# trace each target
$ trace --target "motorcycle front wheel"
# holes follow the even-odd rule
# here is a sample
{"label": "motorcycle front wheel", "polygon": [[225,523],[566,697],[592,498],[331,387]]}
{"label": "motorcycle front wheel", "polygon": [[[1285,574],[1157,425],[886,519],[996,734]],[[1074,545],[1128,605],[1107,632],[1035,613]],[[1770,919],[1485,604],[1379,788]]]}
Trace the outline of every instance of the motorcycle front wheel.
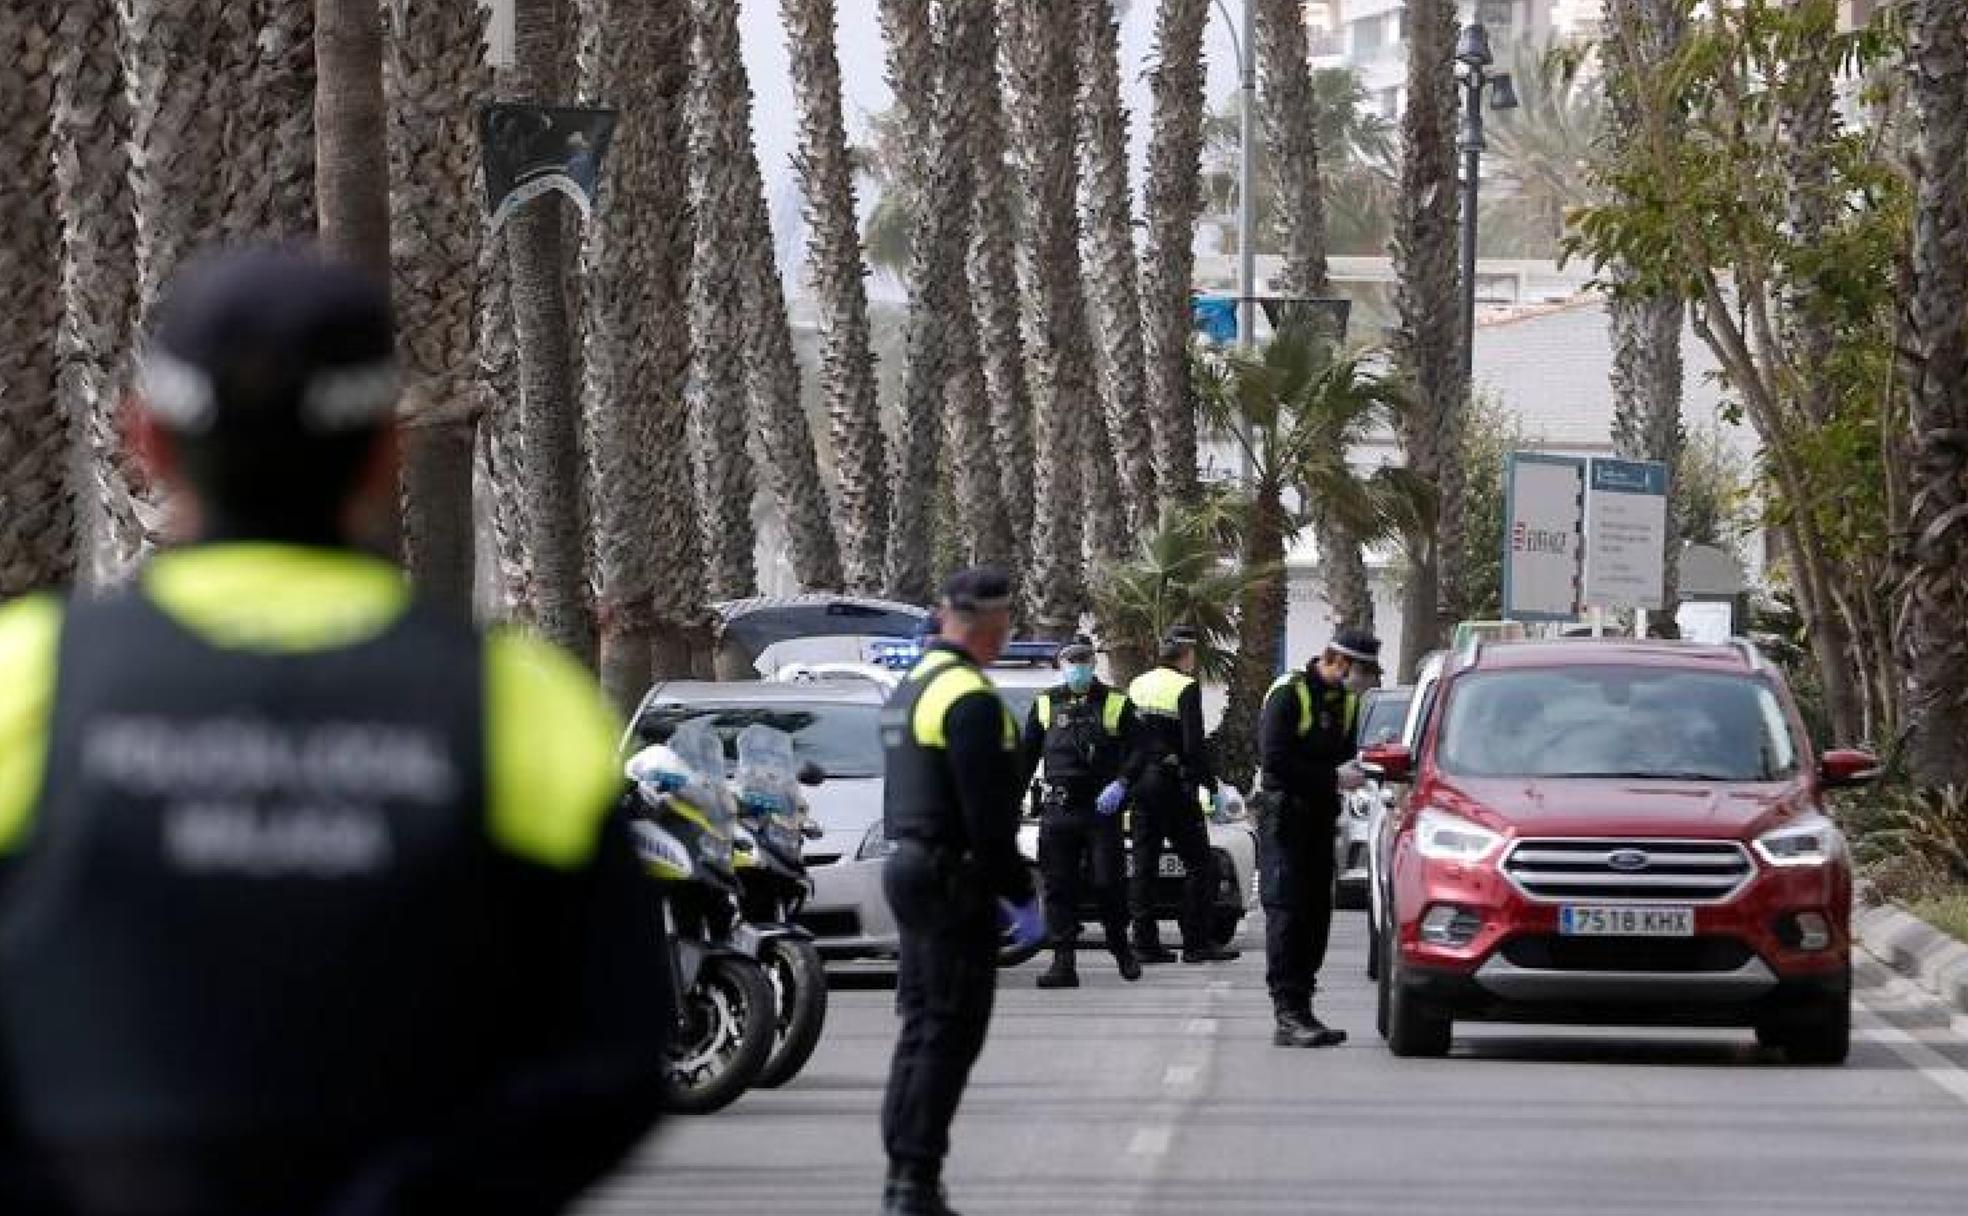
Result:
{"label": "motorcycle front wheel", "polygon": [[828,992],[822,957],[812,942],[801,938],[780,938],[767,941],[760,958],[773,991],[776,1014],[776,1032],[771,1053],[756,1083],[761,1088],[775,1088],[789,1082],[803,1070],[819,1043],[827,1012]]}
{"label": "motorcycle front wheel", "polygon": [[668,1052],[664,1076],[668,1110],[683,1114],[709,1114],[728,1106],[756,1082],[772,1050],[775,1037],[774,998],[772,986],[759,962],[741,956],[717,955],[705,960],[695,985],[684,996],[681,1023]]}

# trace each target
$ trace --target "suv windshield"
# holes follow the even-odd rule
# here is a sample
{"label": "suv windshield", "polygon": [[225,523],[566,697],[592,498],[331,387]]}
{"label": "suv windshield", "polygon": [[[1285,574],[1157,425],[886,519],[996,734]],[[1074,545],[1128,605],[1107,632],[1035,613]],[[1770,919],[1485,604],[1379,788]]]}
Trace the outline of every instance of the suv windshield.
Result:
{"label": "suv windshield", "polygon": [[1376,693],[1371,697],[1358,728],[1358,743],[1365,747],[1399,740],[1404,724],[1412,694],[1410,689],[1396,689]]}
{"label": "suv windshield", "polygon": [[1476,673],[1455,682],[1436,746],[1437,765],[1448,774],[1481,777],[1606,777],[1761,782],[1781,779],[1795,773],[1797,756],[1786,717],[1774,691],[1762,680],[1746,676],[1656,668],[1597,667]]}
{"label": "suv windshield", "polygon": [[661,704],[647,708],[634,723],[637,750],[667,741],[680,724],[703,719],[716,731],[724,746],[728,772],[736,767],[738,735],[748,726],[768,726],[791,736],[797,761],[818,763],[830,777],[859,778],[880,776],[884,772],[883,753],[879,736],[877,707],[868,704],[776,703],[755,705],[695,705]]}

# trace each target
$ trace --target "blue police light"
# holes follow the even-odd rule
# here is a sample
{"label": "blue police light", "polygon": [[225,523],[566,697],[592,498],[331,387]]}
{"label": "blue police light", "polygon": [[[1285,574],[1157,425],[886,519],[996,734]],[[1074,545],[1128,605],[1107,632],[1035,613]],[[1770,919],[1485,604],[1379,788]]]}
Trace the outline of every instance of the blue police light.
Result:
{"label": "blue police light", "polygon": [[922,648],[918,643],[911,641],[877,642],[870,645],[869,650],[872,662],[891,669],[908,670],[921,658]]}

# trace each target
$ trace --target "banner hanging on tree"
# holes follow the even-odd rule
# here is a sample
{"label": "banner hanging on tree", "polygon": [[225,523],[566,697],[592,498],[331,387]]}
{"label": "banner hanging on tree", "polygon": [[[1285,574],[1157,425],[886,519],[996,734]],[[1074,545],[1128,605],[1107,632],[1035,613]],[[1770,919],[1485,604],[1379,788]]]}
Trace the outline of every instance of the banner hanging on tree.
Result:
{"label": "banner hanging on tree", "polygon": [[480,109],[480,130],[488,210],[494,232],[521,206],[553,190],[568,196],[587,218],[591,216],[599,182],[601,165],[616,126],[617,112],[609,109],[552,107],[498,102]]}

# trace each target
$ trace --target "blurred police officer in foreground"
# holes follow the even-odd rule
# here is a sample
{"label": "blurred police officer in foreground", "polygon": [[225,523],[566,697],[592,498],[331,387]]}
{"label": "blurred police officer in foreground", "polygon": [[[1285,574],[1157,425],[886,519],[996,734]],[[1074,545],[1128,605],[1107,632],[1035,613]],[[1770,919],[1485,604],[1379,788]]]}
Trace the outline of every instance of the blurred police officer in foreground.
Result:
{"label": "blurred police officer in foreground", "polygon": [[1041,989],[1078,987],[1074,947],[1081,931],[1080,910],[1087,874],[1109,947],[1125,980],[1139,980],[1142,968],[1128,941],[1125,896],[1125,858],[1119,814],[1129,786],[1137,778],[1136,717],[1127,697],[1097,679],[1093,646],[1082,638],[1062,648],[1057,657],[1065,680],[1038,695],[1028,716],[1024,735],[1025,773],[1041,772],[1039,862],[1044,881],[1046,920],[1054,955],[1051,968],[1036,980]]}
{"label": "blurred police officer in foreground", "polygon": [[1154,893],[1163,841],[1167,841],[1185,866],[1180,921],[1184,963],[1227,961],[1239,957],[1239,951],[1217,947],[1213,941],[1211,912],[1216,883],[1214,857],[1198,795],[1203,786],[1215,792],[1219,786],[1210,762],[1203,722],[1201,688],[1195,677],[1196,645],[1193,632],[1178,628],[1162,643],[1158,666],[1133,681],[1128,694],[1139,718],[1141,776],[1131,792],[1133,874],[1129,883],[1136,953],[1143,963],[1167,963],[1177,957],[1160,944]]}
{"label": "blurred police officer in foreground", "polygon": [[661,1034],[671,1010],[649,895],[624,829],[609,813],[620,789],[615,722],[590,680],[561,654],[512,634],[489,638],[418,603],[394,568],[351,544],[397,507],[393,417],[399,380],[386,290],[364,276],[297,251],[252,250],[196,263],[172,286],[141,366],[131,436],[152,477],[166,490],[192,543],[157,556],[133,586],[98,599],[27,598],[0,609],[0,1211],[221,1216],[233,1213],[544,1212],[560,1209],[639,1140],[658,1114]]}
{"label": "blurred police officer in foreground", "polygon": [[1320,1047],[1344,1043],[1346,1032],[1326,1027],[1312,1012],[1312,999],[1330,935],[1336,823],[1341,812],[1340,790],[1360,784],[1352,762],[1359,695],[1378,684],[1380,642],[1365,632],[1341,628],[1325,651],[1302,670],[1276,680],[1264,701],[1259,728],[1262,795],[1258,798],[1261,901],[1266,915],[1267,982],[1276,1015],[1275,1043],[1281,1046]]}
{"label": "blurred police officer in foreground", "polygon": [[1029,872],[1016,843],[1022,775],[1017,724],[982,670],[1002,653],[1011,629],[1011,584],[1002,570],[980,568],[958,572],[943,590],[938,635],[883,709],[886,834],[897,843],[884,868],[884,889],[901,934],[897,1005],[902,1020],[881,1118],[890,1166],[882,1211],[889,1216],[945,1216],[941,1169],[949,1148],[948,1130],[986,1035],[995,993],[1002,913],[1020,947],[1036,945],[1045,931]]}

